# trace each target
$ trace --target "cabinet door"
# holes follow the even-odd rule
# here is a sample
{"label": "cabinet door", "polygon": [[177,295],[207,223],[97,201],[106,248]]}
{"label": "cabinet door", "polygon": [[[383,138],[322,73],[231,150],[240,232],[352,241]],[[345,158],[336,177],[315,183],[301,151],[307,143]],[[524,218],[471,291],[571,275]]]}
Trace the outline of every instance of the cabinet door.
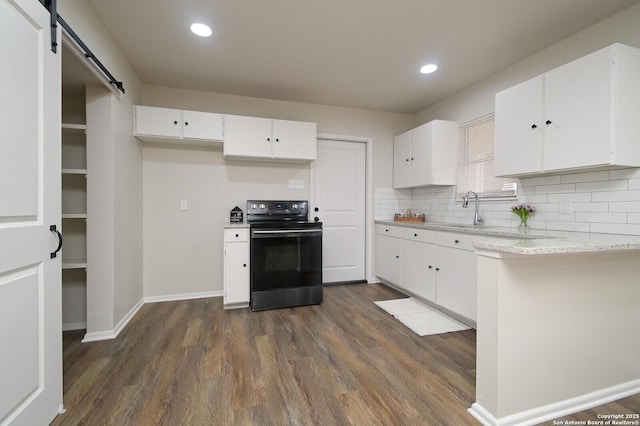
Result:
{"label": "cabinet door", "polygon": [[553,70],[545,74],[545,108],[544,113],[545,141],[543,151],[543,169],[549,171],[606,164],[610,161],[613,80],[611,76],[612,64],[612,49],[603,49]]}
{"label": "cabinet door", "polygon": [[432,162],[433,155],[432,146],[432,137],[433,123],[428,123],[411,130],[411,145],[410,149],[411,159],[411,170],[410,185],[413,187],[428,185],[433,183],[432,179],[433,175]]}
{"label": "cabinet door", "polygon": [[393,163],[394,188],[407,188],[411,186],[411,132],[408,131],[399,135],[394,138]]}
{"label": "cabinet door", "polygon": [[438,246],[436,250],[436,264],[438,268],[436,275],[436,303],[452,311],[460,314],[472,320],[476,321],[476,300],[477,296],[476,273],[476,264],[475,253],[471,251],[456,249],[448,247]]}
{"label": "cabinet door", "polygon": [[135,113],[136,135],[142,135],[157,136],[177,139],[181,137],[181,111],[173,109],[142,106],[135,106]]}
{"label": "cabinet door", "polygon": [[392,283],[399,285],[401,284],[401,240],[398,238],[390,237],[382,235],[377,235],[376,242],[376,275],[381,278]]}
{"label": "cabinet door", "polygon": [[457,176],[458,149],[459,137],[459,126],[457,122],[441,120],[435,120],[429,123],[432,126],[431,133],[430,147],[427,153],[430,167],[429,185],[455,185]]}
{"label": "cabinet door", "polygon": [[494,152],[496,176],[507,176],[540,172],[541,168],[542,148],[542,139],[545,125],[542,118],[543,98],[543,77],[541,76],[524,82],[497,94],[495,100],[495,143]]}
{"label": "cabinet door", "polygon": [[431,244],[407,240],[402,240],[401,263],[401,267],[402,287],[416,295],[423,297],[431,301],[435,301],[435,246]]}
{"label": "cabinet door", "polygon": [[224,304],[227,305],[231,304],[248,303],[250,299],[249,270],[249,242],[232,242],[225,244],[225,251],[224,292]]}
{"label": "cabinet door", "polygon": [[271,158],[272,154],[271,131],[271,120],[262,118],[230,115],[225,115],[224,120],[224,136],[223,151],[225,156],[248,157]]}
{"label": "cabinet door", "polygon": [[213,113],[192,111],[182,111],[182,134],[183,138],[188,139],[215,140],[222,141],[222,115]]}
{"label": "cabinet door", "polygon": [[316,123],[281,120],[272,120],[272,135],[273,157],[280,159],[305,160],[311,161],[316,159],[317,155],[317,134]]}

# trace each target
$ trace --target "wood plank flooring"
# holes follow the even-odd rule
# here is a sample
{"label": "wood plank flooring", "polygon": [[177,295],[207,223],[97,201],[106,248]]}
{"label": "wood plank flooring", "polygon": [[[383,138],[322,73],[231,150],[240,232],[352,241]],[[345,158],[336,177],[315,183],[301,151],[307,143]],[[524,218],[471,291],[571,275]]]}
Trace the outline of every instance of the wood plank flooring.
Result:
{"label": "wood plank flooring", "polygon": [[[475,330],[432,336],[419,337],[371,302],[404,296],[380,283],[325,287],[323,305],[254,312],[244,309],[223,311],[221,298],[146,304],[116,340],[80,344],[83,332],[65,332],[64,337],[64,400],[67,411],[55,419],[52,425],[401,425],[473,425],[478,424],[466,411],[475,399]],[[640,413],[640,395],[562,419],[595,420],[598,413]]]}

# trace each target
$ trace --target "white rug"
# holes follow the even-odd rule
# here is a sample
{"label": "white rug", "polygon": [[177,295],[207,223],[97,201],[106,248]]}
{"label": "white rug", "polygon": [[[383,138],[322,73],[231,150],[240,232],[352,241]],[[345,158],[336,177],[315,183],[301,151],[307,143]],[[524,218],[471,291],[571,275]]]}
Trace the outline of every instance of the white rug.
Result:
{"label": "white rug", "polygon": [[422,336],[452,332],[470,329],[471,328],[459,322],[437,310],[413,298],[405,298],[373,302],[378,306],[393,316],[418,335]]}

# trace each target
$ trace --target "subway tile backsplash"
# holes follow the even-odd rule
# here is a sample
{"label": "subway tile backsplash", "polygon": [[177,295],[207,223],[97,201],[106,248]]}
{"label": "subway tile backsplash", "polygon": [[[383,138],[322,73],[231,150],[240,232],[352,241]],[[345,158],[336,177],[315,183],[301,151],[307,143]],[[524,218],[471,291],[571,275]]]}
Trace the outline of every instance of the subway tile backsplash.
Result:
{"label": "subway tile backsplash", "polygon": [[[528,223],[533,228],[559,230],[640,235],[640,168],[629,168],[616,170],[576,173],[520,179],[518,199],[500,200],[480,200],[480,213],[487,225],[494,226],[518,227],[519,221],[517,216],[510,211],[510,207],[515,204],[527,203],[535,206],[537,211],[530,216]],[[461,199],[455,197],[455,187],[428,187],[421,188],[397,190],[385,188],[375,188],[375,219],[380,220],[392,220],[395,213],[404,213],[409,208],[414,213],[425,214],[428,221],[460,223],[472,223],[474,213],[474,200],[470,200],[468,208],[461,208]]]}

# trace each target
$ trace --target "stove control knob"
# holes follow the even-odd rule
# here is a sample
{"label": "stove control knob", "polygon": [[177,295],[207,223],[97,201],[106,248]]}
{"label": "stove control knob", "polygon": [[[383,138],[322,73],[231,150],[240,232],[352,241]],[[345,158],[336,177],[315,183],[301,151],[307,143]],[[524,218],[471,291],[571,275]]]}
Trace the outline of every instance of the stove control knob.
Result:
{"label": "stove control knob", "polygon": [[293,208],[294,210],[299,208],[298,204],[293,204],[292,206],[292,210]]}
{"label": "stove control knob", "polygon": [[256,204],[252,204],[251,207],[253,209],[257,209],[258,206]]}
{"label": "stove control knob", "polygon": [[265,209],[266,208],[265,204],[260,204],[259,208],[261,209]]}

